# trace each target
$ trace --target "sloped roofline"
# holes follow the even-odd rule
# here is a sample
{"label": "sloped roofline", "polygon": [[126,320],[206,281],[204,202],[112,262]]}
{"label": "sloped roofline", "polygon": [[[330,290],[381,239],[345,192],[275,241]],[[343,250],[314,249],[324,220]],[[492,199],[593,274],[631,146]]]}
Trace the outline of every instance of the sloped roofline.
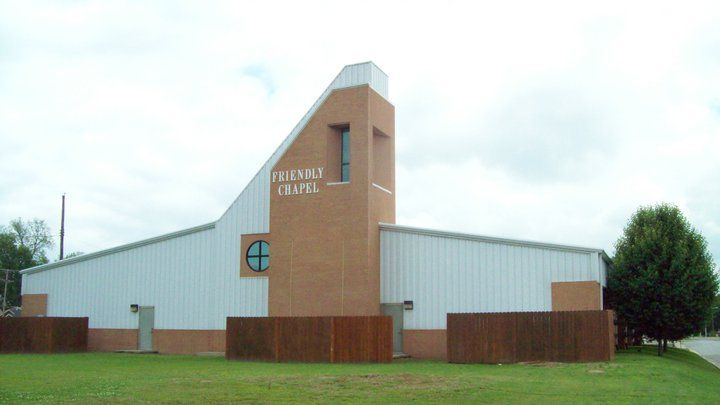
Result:
{"label": "sloped roofline", "polygon": [[[262,173],[266,166],[275,164],[286,151],[295,139],[304,128],[317,110],[333,91],[345,88],[356,87],[362,85],[368,85],[384,98],[388,99],[387,82],[387,75],[372,61],[346,65],[336,76],[330,84],[273,153],[233,201],[220,217],[224,217],[230,209],[238,200],[247,189],[250,184]],[[155,243],[215,228],[219,219],[213,222],[126,244],[60,261],[37,266],[22,270],[19,274],[31,274],[81,262]],[[367,82],[359,83],[356,70],[364,65],[368,65],[371,71],[376,70],[382,74],[376,80],[372,79]],[[373,72],[369,75],[374,78]]]}
{"label": "sloped roofline", "polygon": [[612,263],[611,259],[603,249],[585,247],[573,245],[550,243],[536,241],[496,237],[474,234],[448,231],[384,223],[379,223],[380,230],[408,233],[431,236],[494,243],[515,245],[516,246],[529,246],[549,249],[562,250],[568,250],[586,253],[599,253],[607,263]]}
{"label": "sloped roofline", "polygon": [[[368,86],[374,90],[388,101],[388,79],[386,74],[373,61],[368,61],[344,66],[313,104],[298,122],[287,137],[281,143],[260,168],[248,183],[219,218],[223,218],[253,182],[268,166],[273,167],[282,157],[300,133],[305,129],[311,118],[329,96],[336,90],[362,86]],[[369,66],[371,70],[375,69],[383,75],[376,81],[372,79],[372,72],[370,75],[371,79],[368,81],[362,80],[358,82],[358,75],[354,70],[365,65]]]}
{"label": "sloped roofline", "polygon": [[128,250],[192,234],[215,228],[216,221],[209,223],[166,234],[119,246],[91,253],[78,256],[60,261],[37,266],[20,271],[20,274],[31,274],[63,266],[77,263]]}

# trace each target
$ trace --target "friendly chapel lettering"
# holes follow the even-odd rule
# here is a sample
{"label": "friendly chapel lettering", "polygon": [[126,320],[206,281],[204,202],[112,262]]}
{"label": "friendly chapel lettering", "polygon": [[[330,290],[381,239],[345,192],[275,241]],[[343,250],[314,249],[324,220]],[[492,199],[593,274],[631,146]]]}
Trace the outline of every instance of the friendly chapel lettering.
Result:
{"label": "friendly chapel lettering", "polygon": [[278,194],[282,196],[291,195],[319,193],[319,189],[317,184],[317,180],[322,179],[324,167],[317,167],[319,168],[297,169],[274,171],[272,173],[271,183],[280,183],[277,187]]}

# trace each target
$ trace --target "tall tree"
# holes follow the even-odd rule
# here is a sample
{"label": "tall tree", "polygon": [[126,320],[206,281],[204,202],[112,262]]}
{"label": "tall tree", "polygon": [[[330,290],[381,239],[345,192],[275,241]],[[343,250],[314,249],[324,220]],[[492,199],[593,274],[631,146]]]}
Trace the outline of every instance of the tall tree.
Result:
{"label": "tall tree", "polygon": [[658,355],[662,355],[662,342],[679,340],[690,335],[702,325],[709,316],[718,287],[718,281],[714,271],[714,264],[703,236],[693,228],[678,208],[672,205],[661,204],[656,206],[642,207],[633,215],[616,244],[616,252],[608,279],[609,299],[617,313],[631,328],[658,342]]}
{"label": "tall tree", "polygon": [[10,222],[9,230],[15,236],[17,245],[26,247],[31,252],[33,259],[39,264],[43,264],[49,262],[46,254],[46,250],[52,248],[54,244],[53,238],[49,227],[45,221],[36,218],[29,221],[23,221],[21,217]]}

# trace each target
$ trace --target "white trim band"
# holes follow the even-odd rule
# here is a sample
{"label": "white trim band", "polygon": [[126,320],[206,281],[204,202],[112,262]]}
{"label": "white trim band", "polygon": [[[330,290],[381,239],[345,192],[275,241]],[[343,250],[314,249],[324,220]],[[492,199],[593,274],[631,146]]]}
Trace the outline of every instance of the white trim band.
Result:
{"label": "white trim band", "polygon": [[372,183],[372,187],[373,186],[387,193],[392,195],[393,194],[392,191],[389,190],[375,183]]}

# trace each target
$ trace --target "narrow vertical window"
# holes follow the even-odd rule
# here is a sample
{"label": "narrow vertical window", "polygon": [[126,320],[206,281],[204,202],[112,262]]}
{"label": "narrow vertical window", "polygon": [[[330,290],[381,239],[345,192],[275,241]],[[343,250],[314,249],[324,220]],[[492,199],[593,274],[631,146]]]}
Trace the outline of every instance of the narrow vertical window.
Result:
{"label": "narrow vertical window", "polygon": [[349,128],[342,129],[341,144],[341,182],[349,182],[350,178],[350,132]]}

